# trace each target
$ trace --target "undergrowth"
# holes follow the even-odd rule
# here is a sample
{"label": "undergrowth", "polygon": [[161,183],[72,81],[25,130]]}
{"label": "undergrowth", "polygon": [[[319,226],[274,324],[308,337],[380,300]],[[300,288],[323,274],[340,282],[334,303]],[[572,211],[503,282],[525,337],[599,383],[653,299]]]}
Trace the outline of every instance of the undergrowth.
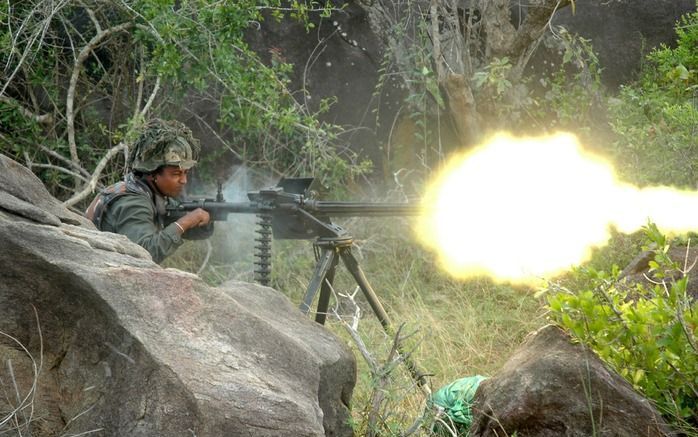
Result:
{"label": "undergrowth", "polygon": [[692,274],[693,260],[686,247],[686,263],[678,261],[669,256],[671,246],[675,243],[651,224],[645,228],[646,244],[645,248],[650,256],[649,271],[643,279],[633,278],[626,282],[626,275],[615,265],[609,270],[602,270],[589,266],[577,269],[572,274],[576,286],[570,287],[564,282],[550,284],[548,300],[552,318],[570,331],[572,335],[593,349],[599,356],[638,390],[654,402],[676,427],[683,429],[687,435],[698,435],[698,350],[698,316],[689,289],[689,279]]}

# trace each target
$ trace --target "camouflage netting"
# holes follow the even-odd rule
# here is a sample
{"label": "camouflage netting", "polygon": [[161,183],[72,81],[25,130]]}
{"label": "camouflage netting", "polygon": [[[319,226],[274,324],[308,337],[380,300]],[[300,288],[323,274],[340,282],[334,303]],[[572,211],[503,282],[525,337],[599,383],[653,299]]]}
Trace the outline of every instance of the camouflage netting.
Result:
{"label": "camouflage netting", "polygon": [[133,145],[128,164],[129,169],[149,171],[155,170],[155,168],[137,168],[140,167],[152,167],[151,163],[158,163],[162,161],[162,157],[167,153],[168,147],[177,142],[185,141],[191,147],[192,153],[192,159],[195,160],[200,150],[199,142],[193,136],[190,129],[180,122],[174,120],[170,121],[166,121],[159,119],[153,119],[145,125],[140,135]]}

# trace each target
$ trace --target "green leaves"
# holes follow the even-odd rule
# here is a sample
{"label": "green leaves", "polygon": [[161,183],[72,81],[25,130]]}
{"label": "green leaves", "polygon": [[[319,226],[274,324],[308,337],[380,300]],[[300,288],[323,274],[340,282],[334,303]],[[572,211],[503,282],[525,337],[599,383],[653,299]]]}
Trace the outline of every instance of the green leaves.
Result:
{"label": "green leaves", "polygon": [[[0,54],[0,58],[9,70],[17,72],[5,95],[21,97],[24,111],[0,103],[0,118],[13,128],[6,138],[21,138],[28,143],[44,145],[58,151],[61,139],[66,137],[65,116],[66,107],[65,84],[71,75],[77,54],[84,49],[91,53],[83,63],[75,91],[75,141],[81,164],[90,171],[106,149],[125,138],[130,139],[145,118],[185,117],[208,127],[225,147],[209,147],[199,166],[199,176],[210,174],[205,165],[219,162],[222,155],[230,151],[247,165],[264,167],[266,171],[289,175],[326,169],[317,160],[328,159],[325,177],[329,179],[346,178],[366,170],[364,163],[357,163],[354,155],[337,151],[334,142],[339,128],[318,122],[318,111],[329,110],[329,101],[320,102],[315,109],[293,99],[287,87],[294,67],[285,62],[281,51],[267,64],[246,44],[244,35],[268,17],[293,17],[310,26],[310,17],[328,16],[332,3],[295,1],[281,5],[281,0],[131,0],[119,2],[88,0],[57,6],[50,16],[43,16],[45,2],[31,0],[0,11]],[[97,33],[125,23],[132,24],[131,32],[119,32],[106,37],[99,47],[85,47]],[[28,108],[40,114],[48,111],[58,123],[54,126],[37,126],[26,114]],[[218,120],[203,119],[191,106],[192,101],[207,105],[206,113],[218,115]],[[123,173],[118,162],[105,176],[105,184]],[[33,36],[42,36],[44,43],[35,43],[29,56],[21,56],[26,44],[39,40]],[[34,161],[54,163],[49,155],[42,155]],[[105,114],[105,104],[112,101],[111,114]],[[60,183],[68,192],[78,187]],[[24,160],[23,149],[12,154]],[[57,177],[43,177],[49,186]],[[25,125],[32,126],[32,135],[26,135]],[[14,39],[17,43],[14,52],[10,49]],[[39,101],[43,106],[40,111],[35,109]],[[15,68],[20,59],[25,65]],[[151,111],[141,114],[145,106]]]}
{"label": "green leaves", "polygon": [[512,84],[508,78],[512,66],[507,56],[502,58],[495,58],[481,71],[474,73],[473,77],[475,88],[481,88],[487,86],[491,87],[493,89],[496,96],[501,96],[512,87]]}
{"label": "green leaves", "polygon": [[618,167],[623,177],[639,184],[660,184],[694,188],[698,173],[698,137],[695,133],[695,128],[698,124],[698,110],[694,95],[698,85],[698,12],[683,17],[676,28],[677,44],[674,49],[663,45],[649,54],[640,79],[636,84],[623,87],[618,100],[609,109],[614,122],[611,126],[620,139],[612,146],[612,151],[617,157]]}
{"label": "green leaves", "polygon": [[662,411],[678,420],[698,420],[698,353],[696,349],[698,333],[698,313],[693,307],[696,303],[687,296],[688,276],[679,270],[679,265],[668,257],[669,244],[666,237],[659,232],[654,224],[649,223],[645,228],[648,247],[653,247],[654,258],[650,263],[653,282],[640,283],[633,287],[614,276],[592,269],[580,269],[576,273],[579,284],[587,284],[576,293],[555,285],[549,288],[548,304],[552,318],[566,328],[581,341],[589,346],[605,361],[639,390],[655,401]]}

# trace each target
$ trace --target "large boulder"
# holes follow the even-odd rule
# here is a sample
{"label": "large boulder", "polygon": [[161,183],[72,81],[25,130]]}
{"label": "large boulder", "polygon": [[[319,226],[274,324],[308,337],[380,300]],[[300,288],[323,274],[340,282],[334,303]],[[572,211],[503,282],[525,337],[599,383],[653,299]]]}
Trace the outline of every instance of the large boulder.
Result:
{"label": "large boulder", "polygon": [[[331,99],[333,103],[328,110],[319,115],[322,120],[349,128],[336,141],[379,163],[382,155],[377,145],[381,137],[388,136],[393,115],[399,110],[402,96],[395,79],[387,80],[381,90],[376,87],[384,56],[382,44],[377,35],[373,32],[366,8],[361,0],[333,0],[327,3],[334,8],[330,17],[323,17],[320,12],[311,12],[308,20],[315,26],[310,31],[302,21],[289,17],[279,20],[269,16],[256,27],[252,26],[246,35],[246,40],[265,63],[287,62],[293,65],[289,86],[295,98],[313,110],[319,110],[323,105],[323,99]],[[374,111],[381,111],[381,117],[387,117],[379,124]]]}
{"label": "large boulder", "polygon": [[569,336],[557,327],[550,325],[534,333],[506,363],[495,376],[481,383],[476,394],[470,437],[493,437],[514,434],[519,437],[585,437],[590,436],[639,437],[657,437],[671,435],[669,428],[649,401],[636,392],[627,382],[614,372],[607,369],[595,354],[580,344],[573,344]]}
{"label": "large boulder", "polygon": [[271,288],[236,281],[212,289],[193,274],[157,266],[143,249],[119,235],[98,232],[86,220],[62,207],[27,169],[0,154],[0,324],[0,384],[6,396],[0,397],[0,432],[18,427],[24,436],[73,435],[100,429],[103,436],[343,436],[351,435],[348,406],[356,376],[355,360],[347,346],[319,325],[305,318],[284,296]]}

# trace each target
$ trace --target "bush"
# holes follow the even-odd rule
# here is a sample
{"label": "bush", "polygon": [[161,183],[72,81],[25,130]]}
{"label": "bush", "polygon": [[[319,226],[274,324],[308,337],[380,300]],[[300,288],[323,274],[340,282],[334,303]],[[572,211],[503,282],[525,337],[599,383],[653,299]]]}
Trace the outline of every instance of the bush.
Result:
{"label": "bush", "polygon": [[661,411],[677,422],[687,421],[694,425],[698,424],[698,315],[693,301],[687,293],[688,276],[681,266],[668,257],[670,242],[651,224],[645,228],[648,245],[652,247],[653,259],[650,263],[650,273],[656,282],[629,284],[619,279],[620,272],[616,266],[610,273],[591,268],[579,269],[575,272],[577,283],[587,283],[576,293],[558,284],[550,284],[548,301],[551,317],[570,331],[572,335],[593,349],[598,355],[637,389],[656,402]]}
{"label": "bush", "polygon": [[686,187],[695,187],[698,169],[698,90],[698,11],[683,17],[676,26],[677,38],[677,48],[662,46],[649,54],[640,79],[636,84],[622,87],[619,97],[611,101],[610,107],[612,127],[620,139],[612,146],[612,151],[616,156],[620,172],[626,178],[639,184],[668,184]]}

